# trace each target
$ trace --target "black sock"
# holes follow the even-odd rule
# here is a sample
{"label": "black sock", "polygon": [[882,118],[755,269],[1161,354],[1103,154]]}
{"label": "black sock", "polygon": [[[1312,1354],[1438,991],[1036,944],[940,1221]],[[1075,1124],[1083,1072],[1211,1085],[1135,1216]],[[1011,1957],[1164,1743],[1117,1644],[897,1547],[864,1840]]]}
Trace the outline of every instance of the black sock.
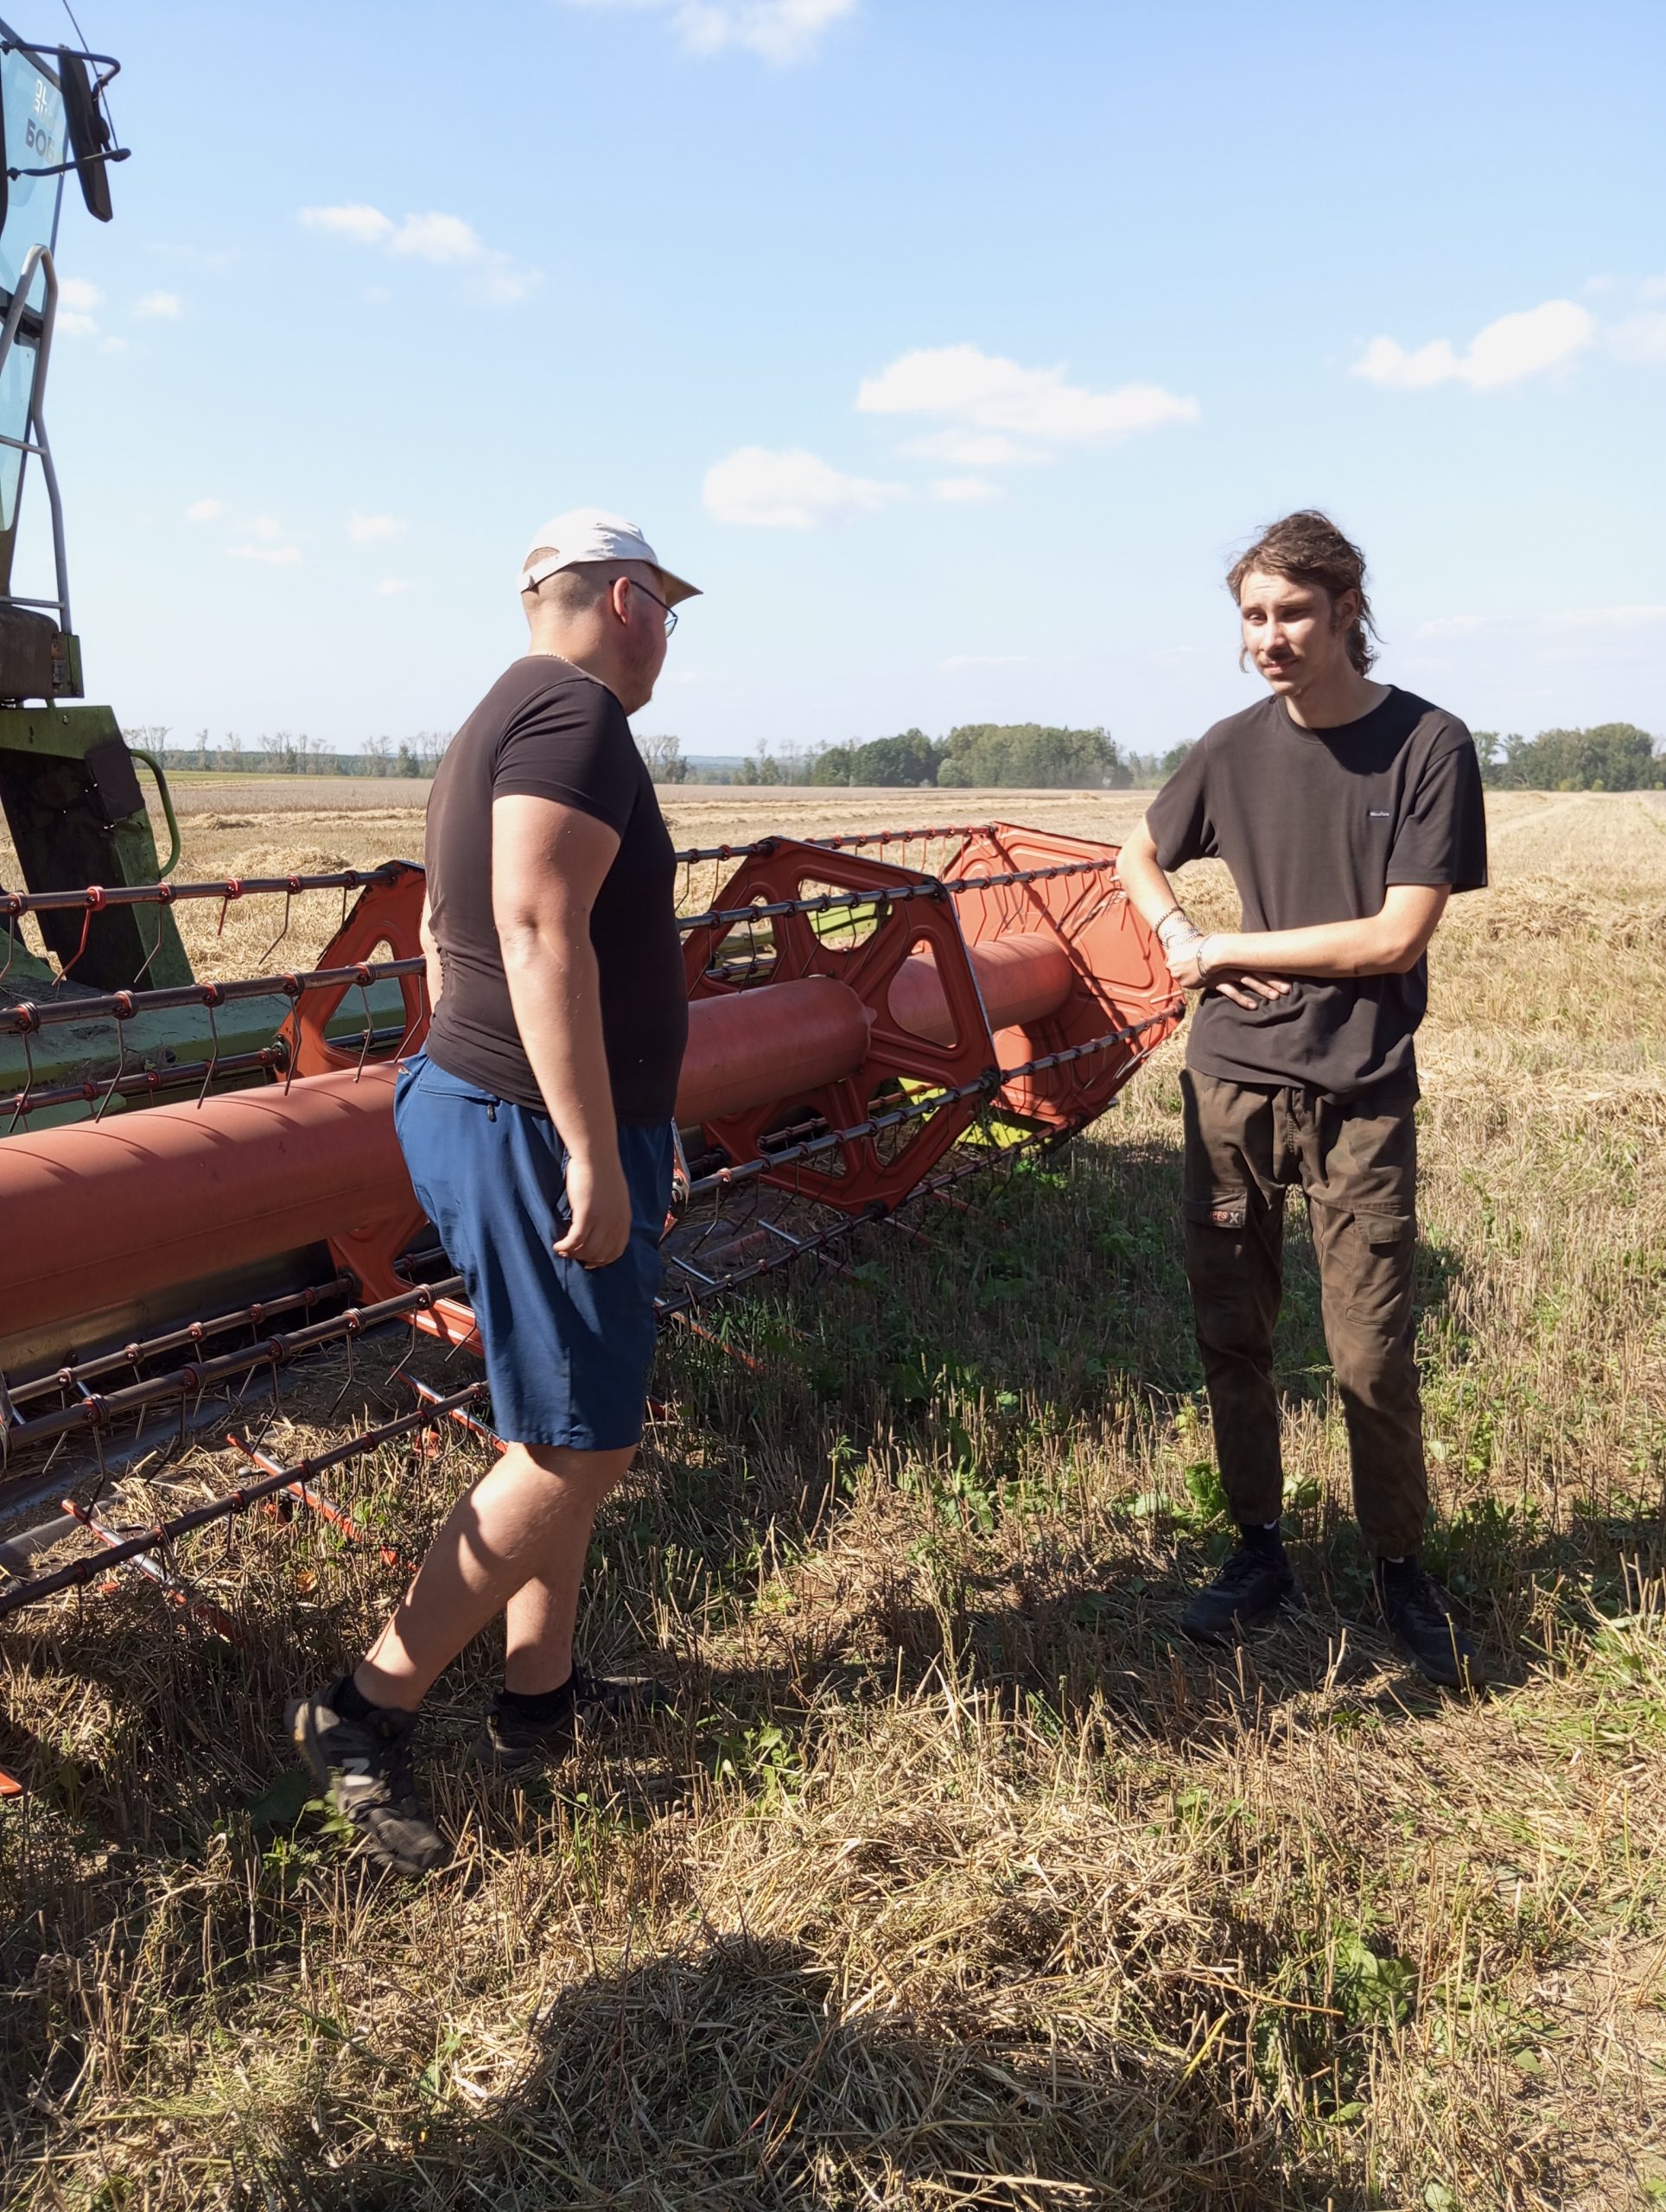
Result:
{"label": "black sock", "polygon": [[1252,1551],[1281,1553],[1284,1548],[1281,1522],[1275,1522],[1270,1524],[1240,1524],[1240,1537],[1243,1547]]}
{"label": "black sock", "polygon": [[334,1712],[345,1719],[361,1723],[368,1719],[372,1713],[377,1710],[356,1687],[351,1671],[340,1678],[327,1694],[327,1702]]}
{"label": "black sock", "polygon": [[1398,1559],[1379,1558],[1377,1564],[1379,1577],[1384,1588],[1391,1590],[1406,1590],[1415,1583],[1418,1572],[1418,1556],[1415,1553]]}
{"label": "black sock", "polygon": [[574,1700],[576,1671],[575,1668],[563,1683],[545,1693],[515,1693],[505,1688],[499,1692],[497,1700],[499,1706],[516,1716],[535,1723],[550,1721],[560,1718],[571,1706]]}

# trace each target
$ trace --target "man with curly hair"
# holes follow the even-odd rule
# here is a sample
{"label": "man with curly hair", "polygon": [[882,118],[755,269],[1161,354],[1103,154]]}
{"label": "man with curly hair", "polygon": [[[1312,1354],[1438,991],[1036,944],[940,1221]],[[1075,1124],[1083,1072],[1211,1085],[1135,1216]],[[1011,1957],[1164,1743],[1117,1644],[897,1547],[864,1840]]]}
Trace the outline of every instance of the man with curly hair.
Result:
{"label": "man with curly hair", "polygon": [[[1205,732],[1122,847],[1121,877],[1135,906],[1158,932],[1176,980],[1196,997],[1184,1073],[1186,1258],[1223,1483],[1239,1534],[1239,1545],[1185,1612],[1189,1634],[1218,1642],[1265,1621],[1300,1596],[1282,1541],[1279,1402],[1272,1365],[1287,1191],[1303,1190],[1320,1273],[1324,1324],[1348,1431],[1356,1513],[1372,1551],[1380,1607],[1396,1643],[1428,1680],[1455,1688],[1469,1681],[1474,1650],[1418,1557],[1429,1503],[1412,1313],[1416,1176],[1415,1033],[1428,1007],[1428,949],[1451,895],[1486,883],[1485,827],[1478,761],[1465,724],[1426,700],[1371,678],[1373,626],[1361,553],[1326,515],[1304,510],[1272,524],[1230,569],[1246,664],[1252,661],[1270,696]],[[1238,931],[1201,931],[1174,895],[1171,872],[1204,857],[1225,861],[1243,905]]]}

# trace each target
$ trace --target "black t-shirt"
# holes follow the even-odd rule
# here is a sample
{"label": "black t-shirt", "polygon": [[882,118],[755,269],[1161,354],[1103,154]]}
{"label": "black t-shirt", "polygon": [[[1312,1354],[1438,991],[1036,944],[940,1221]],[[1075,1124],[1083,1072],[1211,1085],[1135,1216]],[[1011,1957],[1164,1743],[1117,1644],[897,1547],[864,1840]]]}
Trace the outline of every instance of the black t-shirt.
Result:
{"label": "black t-shirt", "polygon": [[615,1114],[620,1124],[654,1125],[671,1119],[687,1032],[687,996],[675,906],[676,861],[652,780],[616,696],[605,686],[553,657],[530,655],[511,665],[460,729],[442,760],[428,804],[426,852],[431,927],[441,952],[443,990],[428,1039],[430,1055],[448,1071],[523,1107],[545,1107],[516,1027],[492,906],[492,804],[497,797],[530,794],[569,805],[607,824],[621,842],[593,906],[589,929],[598,963],[602,1027]]}
{"label": "black t-shirt", "polygon": [[[1487,882],[1485,810],[1478,765],[1468,729],[1453,716],[1406,691],[1392,688],[1387,698],[1361,720],[1335,728],[1304,730],[1274,696],[1211,728],[1158,795],[1146,817],[1165,873],[1202,857],[1224,861],[1241,899],[1245,931],[1276,931],[1371,917],[1381,911],[1389,886],[1448,886],[1460,893]],[[1351,979],[1294,979],[1288,995],[1246,1011],[1216,992],[1201,996],[1191,1027],[1186,1060],[1194,1070],[1241,1083],[1305,1086],[1337,1099],[1374,1090],[1415,1092],[1415,1033],[1428,1007],[1427,957],[1408,973]]]}

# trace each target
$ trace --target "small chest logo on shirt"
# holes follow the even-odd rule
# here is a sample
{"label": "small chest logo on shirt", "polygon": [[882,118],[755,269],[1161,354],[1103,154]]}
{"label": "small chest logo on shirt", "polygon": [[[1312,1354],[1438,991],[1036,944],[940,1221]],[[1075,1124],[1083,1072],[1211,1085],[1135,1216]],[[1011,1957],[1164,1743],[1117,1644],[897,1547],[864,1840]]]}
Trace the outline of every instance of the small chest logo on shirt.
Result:
{"label": "small chest logo on shirt", "polygon": [[1368,810],[1368,819],[1389,821],[1392,819],[1392,814],[1390,810]]}

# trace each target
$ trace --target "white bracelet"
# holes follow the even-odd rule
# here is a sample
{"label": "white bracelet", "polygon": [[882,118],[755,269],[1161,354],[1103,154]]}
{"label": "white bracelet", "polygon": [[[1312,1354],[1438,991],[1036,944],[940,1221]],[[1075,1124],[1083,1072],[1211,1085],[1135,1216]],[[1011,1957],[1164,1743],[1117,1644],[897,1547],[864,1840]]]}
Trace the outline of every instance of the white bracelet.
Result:
{"label": "white bracelet", "polygon": [[1184,957],[1203,939],[1203,934],[1189,918],[1182,913],[1176,926],[1167,917],[1156,932],[1166,957],[1173,964],[1177,956]]}

